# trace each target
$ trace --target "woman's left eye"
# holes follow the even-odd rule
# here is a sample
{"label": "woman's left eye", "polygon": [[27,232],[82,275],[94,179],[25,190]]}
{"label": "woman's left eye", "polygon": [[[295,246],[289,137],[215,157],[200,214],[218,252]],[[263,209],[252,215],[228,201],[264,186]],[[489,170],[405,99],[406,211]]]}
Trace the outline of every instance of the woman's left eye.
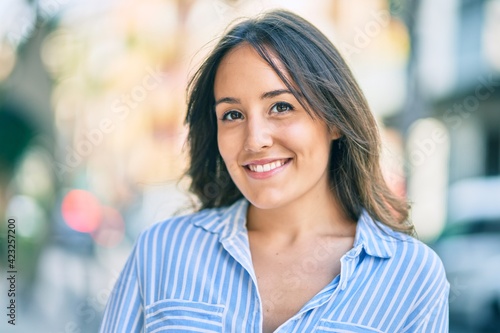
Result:
{"label": "woman's left eye", "polygon": [[293,109],[293,107],[291,104],[283,102],[279,102],[275,104],[274,105],[271,110],[272,111],[277,113],[281,113],[294,110]]}

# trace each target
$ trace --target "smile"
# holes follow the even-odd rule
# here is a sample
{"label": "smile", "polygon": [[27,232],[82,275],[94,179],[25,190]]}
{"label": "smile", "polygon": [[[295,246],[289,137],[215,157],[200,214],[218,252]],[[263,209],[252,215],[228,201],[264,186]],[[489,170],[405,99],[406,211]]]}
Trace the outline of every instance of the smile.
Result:
{"label": "smile", "polygon": [[[281,172],[290,162],[293,159],[289,158],[274,160],[268,162],[264,164],[257,164],[255,163],[246,165],[245,168],[248,174],[251,178],[260,179],[264,179],[272,176],[277,173]],[[262,161],[263,163],[268,161]]]}
{"label": "smile", "polygon": [[285,164],[288,160],[289,159],[283,159],[281,160],[277,160],[270,163],[265,164],[261,165],[257,164],[251,164],[247,166],[251,171],[261,173],[270,171],[280,167]]}

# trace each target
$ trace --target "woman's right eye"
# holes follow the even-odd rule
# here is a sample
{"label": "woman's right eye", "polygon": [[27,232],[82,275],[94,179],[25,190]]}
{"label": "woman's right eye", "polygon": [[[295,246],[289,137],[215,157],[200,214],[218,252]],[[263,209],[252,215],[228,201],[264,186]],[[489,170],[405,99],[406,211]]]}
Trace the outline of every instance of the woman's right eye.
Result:
{"label": "woman's right eye", "polygon": [[232,110],[227,112],[222,116],[222,120],[225,121],[231,121],[244,118],[243,117],[243,116],[240,112]]}

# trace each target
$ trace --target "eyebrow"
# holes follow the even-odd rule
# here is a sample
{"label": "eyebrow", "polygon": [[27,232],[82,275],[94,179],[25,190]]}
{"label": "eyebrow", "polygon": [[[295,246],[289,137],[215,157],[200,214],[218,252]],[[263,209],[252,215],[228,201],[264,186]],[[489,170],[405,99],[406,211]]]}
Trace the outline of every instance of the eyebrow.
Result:
{"label": "eyebrow", "polygon": [[262,93],[261,99],[272,98],[278,96],[282,94],[292,94],[292,92],[290,90],[286,89],[277,89],[279,90],[275,90],[267,92],[263,94]]}
{"label": "eyebrow", "polygon": [[[267,92],[266,92],[261,95],[261,99],[267,99],[275,97],[284,94],[292,94],[291,90],[285,89],[277,89],[279,90],[275,90]],[[222,103],[235,104],[239,104],[241,103],[240,99],[231,97],[223,97],[215,102],[215,106]]]}
{"label": "eyebrow", "polygon": [[222,103],[235,104],[239,104],[241,103],[240,99],[235,98],[231,97],[225,97],[216,101],[214,106],[218,106],[217,105]]}

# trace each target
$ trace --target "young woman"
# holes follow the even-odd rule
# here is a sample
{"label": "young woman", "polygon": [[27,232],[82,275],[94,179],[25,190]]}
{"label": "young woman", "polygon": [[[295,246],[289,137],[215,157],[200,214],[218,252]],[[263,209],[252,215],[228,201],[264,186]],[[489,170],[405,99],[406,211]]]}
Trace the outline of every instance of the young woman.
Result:
{"label": "young woman", "polygon": [[448,283],[440,260],[426,245],[411,237],[414,228],[407,221],[407,204],[392,194],[383,179],[379,165],[380,141],[375,121],[353,76],[337,50],[326,37],[307,21],[287,11],[273,11],[235,25],[220,41],[190,82],[187,120],[190,130],[189,138],[191,163],[188,173],[192,180],[192,191],[200,198],[201,208],[197,213],[167,220],[152,227],[141,235],[113,291],[104,316],[100,332],[447,332]]}

